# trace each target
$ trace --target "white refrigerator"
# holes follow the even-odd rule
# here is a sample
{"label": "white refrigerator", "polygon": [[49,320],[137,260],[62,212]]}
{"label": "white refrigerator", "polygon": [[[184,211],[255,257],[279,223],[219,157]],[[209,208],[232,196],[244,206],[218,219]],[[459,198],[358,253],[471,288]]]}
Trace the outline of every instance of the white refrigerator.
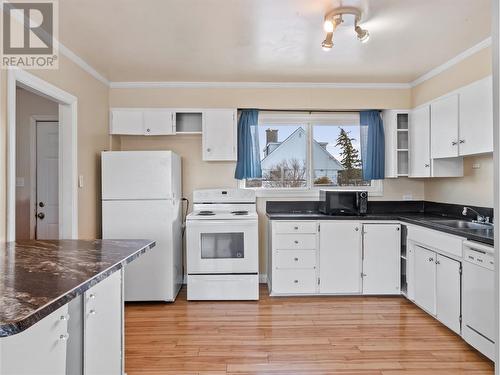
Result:
{"label": "white refrigerator", "polygon": [[174,301],[183,281],[182,256],[182,215],[181,192],[181,158],[171,151],[102,151],[102,230],[104,239],[150,239],[156,241],[156,247],[125,267],[124,297],[126,301]]}

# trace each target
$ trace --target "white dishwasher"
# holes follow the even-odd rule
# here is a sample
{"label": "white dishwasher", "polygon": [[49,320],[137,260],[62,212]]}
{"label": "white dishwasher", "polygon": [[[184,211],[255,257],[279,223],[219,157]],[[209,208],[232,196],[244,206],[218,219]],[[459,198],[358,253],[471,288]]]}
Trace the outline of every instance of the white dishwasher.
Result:
{"label": "white dishwasher", "polygon": [[462,282],[463,282],[462,301],[462,312],[463,316],[462,331],[462,335],[465,340],[479,351],[492,360],[494,360],[495,354],[495,320],[494,255],[494,251],[493,247],[471,241],[464,241],[464,256]]}

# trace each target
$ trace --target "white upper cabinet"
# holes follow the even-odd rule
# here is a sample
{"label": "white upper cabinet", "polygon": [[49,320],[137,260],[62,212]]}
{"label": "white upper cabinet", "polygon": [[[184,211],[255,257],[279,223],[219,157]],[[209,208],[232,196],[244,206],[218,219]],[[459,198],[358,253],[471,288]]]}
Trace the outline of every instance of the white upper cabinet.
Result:
{"label": "white upper cabinet", "polygon": [[121,108],[111,109],[110,118],[110,134],[123,135],[170,135],[175,134],[175,113],[171,110],[153,108],[149,109]]}
{"label": "white upper cabinet", "polygon": [[172,110],[156,109],[146,110],[143,112],[144,120],[144,135],[170,135],[175,134],[175,114]]}
{"label": "white upper cabinet", "polygon": [[385,110],[382,114],[383,118],[385,138],[385,178],[396,178],[400,176],[408,176],[409,146],[408,140],[409,110]]}
{"label": "white upper cabinet", "polygon": [[431,177],[430,143],[430,109],[428,105],[413,110],[410,114],[409,141],[410,156],[409,165],[409,177]]}
{"label": "white upper cabinet", "polygon": [[431,115],[431,155],[432,159],[443,158],[459,157],[458,144],[459,105],[459,94],[454,94],[449,96],[439,99],[431,103],[430,107]]}
{"label": "white upper cabinet", "polygon": [[143,135],[143,115],[142,111],[133,109],[112,109],[110,112],[110,134],[137,135]]}
{"label": "white upper cabinet", "polygon": [[203,111],[202,134],[203,161],[235,161],[237,158],[237,117],[235,109],[212,109]]}
{"label": "white upper cabinet", "polygon": [[493,109],[492,86],[492,79],[491,76],[475,82],[465,87],[460,90],[460,114],[459,137],[459,151],[460,155],[467,155],[485,153],[493,151]]}

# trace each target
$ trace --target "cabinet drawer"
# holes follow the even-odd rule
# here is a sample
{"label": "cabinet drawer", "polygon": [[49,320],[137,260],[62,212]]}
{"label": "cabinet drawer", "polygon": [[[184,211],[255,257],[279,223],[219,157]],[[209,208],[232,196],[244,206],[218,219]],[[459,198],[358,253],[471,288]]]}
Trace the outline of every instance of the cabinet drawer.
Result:
{"label": "cabinet drawer", "polygon": [[451,254],[458,257],[462,257],[462,246],[464,238],[443,233],[435,230],[420,227],[408,226],[408,239],[421,244],[428,248]]}
{"label": "cabinet drawer", "polygon": [[315,234],[277,234],[275,237],[276,241],[275,245],[275,249],[279,250],[288,249],[305,249],[303,250],[312,249],[316,249],[317,243],[316,245],[317,237]]}
{"label": "cabinet drawer", "polygon": [[315,293],[317,284],[316,271],[315,269],[307,270],[288,270],[276,270],[273,272],[272,287],[273,292],[278,293],[294,294],[309,293]]}
{"label": "cabinet drawer", "polygon": [[276,268],[281,269],[314,269],[316,266],[316,252],[308,250],[277,250],[276,253]]}
{"label": "cabinet drawer", "polygon": [[312,221],[293,222],[285,221],[280,221],[275,223],[275,227],[276,233],[317,233],[317,226],[316,222]]}

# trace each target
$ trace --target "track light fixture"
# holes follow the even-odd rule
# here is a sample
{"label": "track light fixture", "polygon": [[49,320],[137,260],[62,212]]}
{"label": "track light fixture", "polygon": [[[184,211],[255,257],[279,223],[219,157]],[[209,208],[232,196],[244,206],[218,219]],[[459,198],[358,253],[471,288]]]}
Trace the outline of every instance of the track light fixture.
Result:
{"label": "track light fixture", "polygon": [[366,43],[369,39],[370,35],[368,30],[364,29],[357,24],[360,22],[361,16],[361,12],[358,8],[350,7],[340,7],[342,8],[337,8],[329,12],[325,15],[323,27],[326,33],[326,37],[322,44],[323,50],[328,51],[333,47],[333,35],[338,26],[339,26],[344,22],[343,15],[350,15],[354,16],[354,31],[356,32],[358,40],[363,43]]}

